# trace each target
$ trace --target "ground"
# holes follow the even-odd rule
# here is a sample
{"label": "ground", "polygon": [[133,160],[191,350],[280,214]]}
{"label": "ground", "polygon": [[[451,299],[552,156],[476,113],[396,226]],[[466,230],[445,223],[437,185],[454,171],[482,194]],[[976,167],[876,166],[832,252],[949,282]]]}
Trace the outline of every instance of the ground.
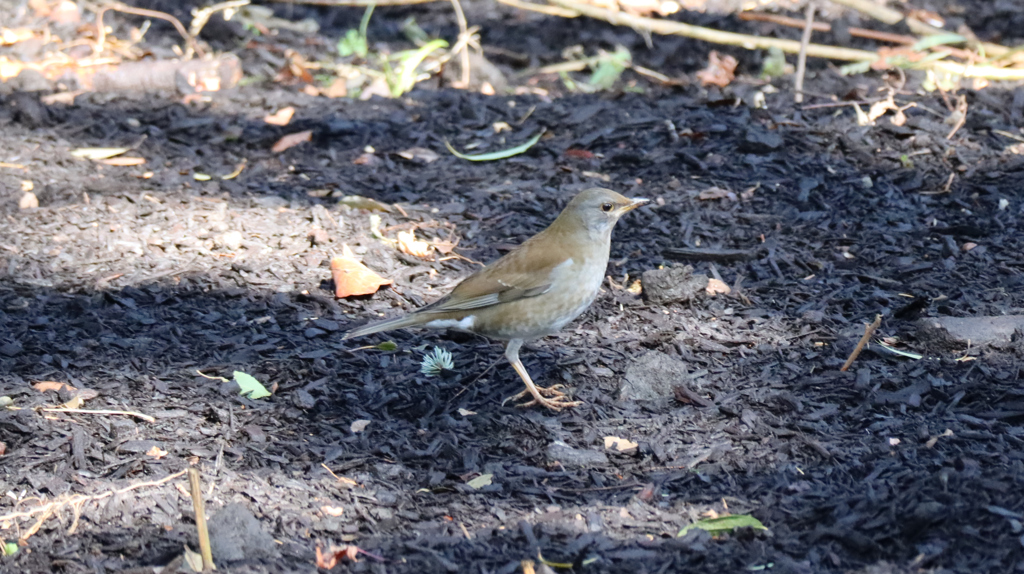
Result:
{"label": "ground", "polygon": [[[178,94],[81,96],[71,105],[43,105],[31,94],[0,95],[0,161],[26,168],[0,168],[0,392],[14,401],[0,416],[3,538],[28,542],[0,565],[11,572],[153,572],[197,545],[192,504],[179,471],[200,469],[221,571],[315,572],[315,549],[351,544],[366,552],[334,569],[357,572],[518,572],[539,556],[581,572],[1024,572],[1024,396],[1021,339],[1001,347],[939,347],[915,338],[919,318],[1024,315],[1023,88],[1000,84],[961,90],[969,107],[964,125],[954,132],[942,94],[921,90],[922,74],[839,77],[834,67],[814,62],[805,105],[794,104],[789,78],[776,80],[760,110],[733,96],[764,88],[754,81],[708,90],[692,79],[712,48],[689,40],[656,38],[651,50],[634,31],[585,20],[517,18],[506,13],[509,26],[484,26],[484,43],[550,64],[568,44],[627,45],[641,64],[690,81],[667,88],[626,72],[645,92],[566,93],[556,76],[541,80],[550,95],[488,96],[428,85],[396,100],[325,99],[265,80],[186,105]],[[521,357],[539,384],[563,383],[585,405],[558,413],[501,404],[522,386],[495,343],[455,332],[401,331],[354,341],[340,339],[348,327],[432,302],[462,278],[547,225],[575,192],[596,185],[655,200],[618,223],[605,288],[592,308],[559,335],[529,344]],[[623,289],[648,270],[686,264],[731,286],[731,293],[664,304]],[[327,261],[347,247],[394,285],[371,296],[334,299]],[[370,232],[374,214],[385,237],[414,228],[420,237],[459,242],[452,255],[421,259],[402,253]],[[888,85],[907,108],[904,126],[887,115],[863,127],[845,98],[883,99]],[[752,515],[767,527],[712,537],[702,531],[676,533],[710,513]],[[543,129],[546,135],[528,153],[497,162],[467,162],[448,154],[443,143],[492,151],[523,142]],[[875,315],[883,316],[878,334],[925,357],[914,361],[871,344],[845,373],[840,368]],[[69,156],[70,149],[97,146],[132,146],[146,165],[116,168]],[[152,417],[43,411],[74,398],[76,391],[35,389],[46,380],[88,391],[83,409],[131,411]],[[963,12],[976,31],[1009,35],[997,4]],[[420,372],[420,360],[437,345],[453,352],[454,370],[430,378]],[[268,400],[239,397],[232,372],[250,373],[275,391]],[[382,31],[414,13],[425,22],[446,12],[436,5],[375,15]],[[624,386],[661,377],[670,390],[649,401],[619,394]],[[327,37],[358,22],[360,10],[321,11]],[[312,128],[314,141],[276,154],[269,149],[282,134]],[[268,126],[261,118],[288,104],[298,111],[288,127]],[[377,213],[339,200],[356,194],[395,206]],[[743,73],[757,75],[759,55],[729,49]],[[429,164],[396,155],[413,147],[433,149],[440,157]],[[23,181],[32,181],[41,206],[19,210]],[[711,15],[721,26],[751,32],[763,28]],[[638,443],[622,452],[606,448],[606,436]],[[11,517],[56,500],[53,512]],[[712,258],[714,249],[741,250],[735,258]],[[391,340],[393,352],[365,347]],[[240,53],[249,73],[260,64]]]}

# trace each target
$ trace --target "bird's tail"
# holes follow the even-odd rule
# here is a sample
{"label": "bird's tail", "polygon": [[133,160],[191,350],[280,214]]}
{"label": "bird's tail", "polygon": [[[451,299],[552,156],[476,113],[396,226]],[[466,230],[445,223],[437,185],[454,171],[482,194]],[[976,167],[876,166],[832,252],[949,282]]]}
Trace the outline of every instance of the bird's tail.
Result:
{"label": "bird's tail", "polygon": [[360,327],[351,330],[345,333],[342,339],[348,339],[391,330],[420,325],[425,322],[424,317],[413,314],[392,319],[370,323]]}

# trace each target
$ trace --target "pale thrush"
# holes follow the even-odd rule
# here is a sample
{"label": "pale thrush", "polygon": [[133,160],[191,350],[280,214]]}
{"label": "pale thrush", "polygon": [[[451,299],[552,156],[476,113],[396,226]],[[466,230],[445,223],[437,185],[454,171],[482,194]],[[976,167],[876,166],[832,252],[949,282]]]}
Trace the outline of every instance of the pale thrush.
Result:
{"label": "pale thrush", "polygon": [[523,342],[555,333],[581,314],[596,298],[608,265],[612,229],[622,215],[648,202],[642,198],[627,198],[608,189],[592,188],[579,193],[566,207],[551,225],[512,251],[463,280],[446,296],[405,316],[366,325],[345,333],[345,339],[406,327],[455,328],[506,342],[505,355],[526,386],[526,390],[505,400],[521,399],[528,393],[533,399],[519,406],[539,404],[555,410],[582,404],[568,399],[556,387],[537,388],[518,357]]}

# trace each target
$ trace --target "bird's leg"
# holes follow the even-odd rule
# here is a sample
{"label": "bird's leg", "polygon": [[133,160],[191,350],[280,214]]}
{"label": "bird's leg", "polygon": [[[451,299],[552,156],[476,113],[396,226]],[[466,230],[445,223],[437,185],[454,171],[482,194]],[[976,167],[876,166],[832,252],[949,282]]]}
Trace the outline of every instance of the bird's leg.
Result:
{"label": "bird's leg", "polygon": [[[519,358],[518,353],[524,341],[517,339],[512,339],[506,346],[505,355],[514,369],[526,385],[526,390],[504,400],[502,405],[510,400],[514,401],[525,398],[528,393],[534,398],[530,401],[516,406],[525,407],[539,404],[558,412],[563,408],[581,405],[581,401],[571,401],[565,398],[565,394],[557,390],[558,385],[547,388],[538,388],[534,383]],[[552,397],[551,399],[545,397]]]}

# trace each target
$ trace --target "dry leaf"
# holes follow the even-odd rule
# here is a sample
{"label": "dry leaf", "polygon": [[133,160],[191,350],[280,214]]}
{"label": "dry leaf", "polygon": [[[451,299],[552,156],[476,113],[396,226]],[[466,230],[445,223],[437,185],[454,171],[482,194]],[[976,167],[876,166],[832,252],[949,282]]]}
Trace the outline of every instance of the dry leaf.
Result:
{"label": "dry leaf", "polygon": [[331,263],[332,278],[335,286],[335,294],[337,298],[342,298],[357,295],[366,295],[375,293],[381,286],[393,284],[391,280],[383,278],[372,271],[351,256],[346,248],[347,256],[337,257],[332,258]]}
{"label": "dry leaf", "polygon": [[461,416],[467,416],[476,415],[477,413],[473,411],[464,408],[460,408],[459,407],[458,412]]}
{"label": "dry leaf", "polygon": [[59,408],[68,409],[79,409],[84,403],[82,397],[76,395],[75,397],[59,406]]}
{"label": "dry leaf", "polygon": [[624,452],[638,448],[638,443],[627,440],[619,437],[611,436],[606,436],[604,439],[605,450],[614,450],[618,452]]}
{"label": "dry leaf", "polygon": [[294,115],[295,111],[294,107],[289,106],[281,109],[274,113],[264,117],[264,122],[271,125],[282,126],[288,125]]}
{"label": "dry leaf", "polygon": [[19,209],[30,209],[39,207],[39,203],[38,199],[36,195],[30,191],[26,191],[22,196],[19,201]]}
{"label": "dry leaf", "polygon": [[702,85],[714,85],[720,87],[726,87],[733,81],[735,72],[738,62],[735,58],[729,55],[722,57],[715,51],[710,51],[708,58],[708,66],[696,74],[697,78],[701,81]]}
{"label": "dry leaf", "polygon": [[362,419],[351,422],[350,431],[353,433],[358,433],[363,431],[371,422],[370,420]]}
{"label": "dry leaf", "polygon": [[132,166],[141,165],[146,163],[146,159],[141,157],[123,156],[125,157],[116,157],[100,160],[99,163],[112,166]]}
{"label": "dry leaf", "polygon": [[642,286],[640,280],[636,280],[625,290],[630,293],[639,296],[642,292]]}
{"label": "dry leaf", "polygon": [[439,154],[430,149],[419,147],[414,147],[396,153],[397,155],[408,160],[423,164],[428,164],[439,159]]}
{"label": "dry leaf", "polygon": [[719,293],[724,294],[728,294],[731,292],[731,288],[721,280],[714,278],[709,278],[707,288],[706,286],[706,291],[709,295],[714,296]]}
{"label": "dry leaf", "polygon": [[281,138],[272,146],[271,151],[275,153],[279,153],[305,142],[310,142],[312,138],[312,130],[306,130],[286,135]]}
{"label": "dry leaf", "polygon": [[40,392],[56,391],[66,386],[69,390],[73,391],[76,389],[64,383],[53,381],[42,381],[32,385],[33,388]]}
{"label": "dry leaf", "polygon": [[717,187],[711,187],[700,192],[698,198],[702,200],[725,199],[736,201],[737,197],[735,193],[729,190]]}
{"label": "dry leaf", "polygon": [[316,567],[330,570],[342,559],[347,558],[353,562],[357,562],[358,547],[353,545],[349,545],[338,547],[332,545],[325,553],[319,546],[316,549]]}
{"label": "dry leaf", "polygon": [[413,231],[402,231],[397,234],[398,248],[404,253],[418,257],[425,258],[429,257],[432,251],[432,247],[429,243],[416,239]]}
{"label": "dry leaf", "polygon": [[320,510],[326,515],[336,517],[341,516],[344,512],[343,507],[328,506],[322,506]]}
{"label": "dry leaf", "polygon": [[145,453],[148,456],[152,457],[157,460],[164,458],[168,453],[168,452],[159,448],[158,446],[154,445]]}
{"label": "dry leaf", "polygon": [[0,28],[0,46],[11,45],[23,41],[31,39],[34,37],[34,31],[28,28],[18,28],[14,29],[4,28]]}
{"label": "dry leaf", "polygon": [[363,165],[374,166],[380,164],[382,160],[375,155],[371,153],[363,153],[351,162],[355,165]]}
{"label": "dry leaf", "polygon": [[335,78],[331,84],[322,92],[324,96],[331,98],[342,98],[347,96],[347,81],[343,78]]}

